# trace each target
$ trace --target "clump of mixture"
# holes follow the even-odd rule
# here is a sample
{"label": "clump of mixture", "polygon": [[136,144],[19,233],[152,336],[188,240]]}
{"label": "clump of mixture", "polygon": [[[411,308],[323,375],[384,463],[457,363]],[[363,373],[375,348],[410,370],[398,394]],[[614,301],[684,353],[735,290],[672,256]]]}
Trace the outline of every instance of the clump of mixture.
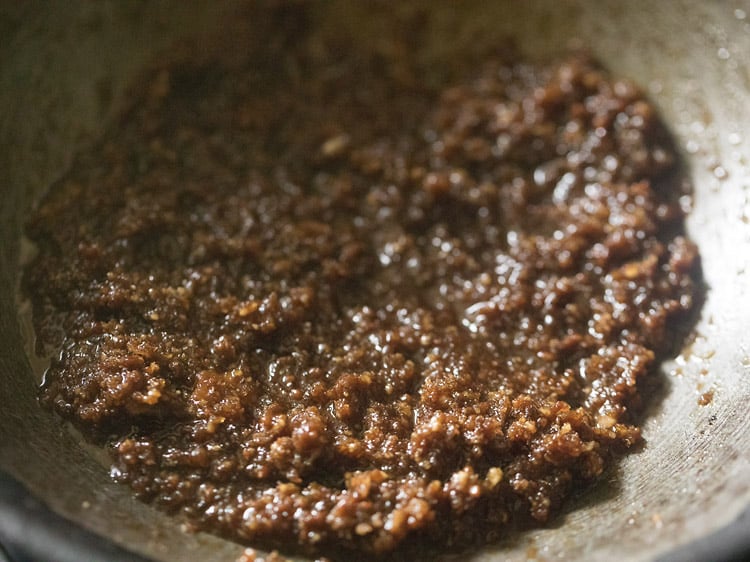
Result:
{"label": "clump of mixture", "polygon": [[41,343],[54,357],[41,391],[41,401],[112,451],[112,474],[143,499],[186,518],[192,525],[246,542],[383,553],[415,540],[441,545],[480,544],[498,536],[515,521],[547,521],[571,491],[600,476],[616,454],[641,439],[629,410],[640,383],[672,343],[672,326],[695,306],[697,248],[680,233],[684,212],[671,192],[676,156],[653,108],[633,85],[612,78],[584,57],[574,56],[551,66],[533,66],[496,55],[458,62],[438,80],[425,78],[430,70],[406,59],[321,43],[314,49],[275,44],[245,60],[178,60],[158,67],[125,116],[98,145],[86,152],[40,204],[27,229],[40,251],[24,277]]}

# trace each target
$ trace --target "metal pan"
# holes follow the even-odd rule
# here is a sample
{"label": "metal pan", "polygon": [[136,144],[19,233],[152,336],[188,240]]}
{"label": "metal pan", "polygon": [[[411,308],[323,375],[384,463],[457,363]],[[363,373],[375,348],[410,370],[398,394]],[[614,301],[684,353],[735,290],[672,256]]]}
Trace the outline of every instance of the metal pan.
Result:
{"label": "metal pan", "polygon": [[[750,131],[750,4],[737,1],[577,1],[563,2],[426,2],[428,33],[416,56],[439,58],[512,35],[528,56],[548,58],[572,46],[589,48],[614,74],[632,78],[650,93],[681,147],[695,186],[694,208],[687,227],[701,249],[708,296],[691,342],[675,360],[664,365],[660,396],[654,396],[644,431],[646,447],[629,456],[592,491],[574,500],[572,507],[547,527],[517,535],[475,554],[475,560],[572,559],[740,559],[750,546],[750,517],[741,515],[750,503],[750,269],[750,180],[747,161]],[[238,8],[238,4],[129,3],[72,1],[64,3],[12,3],[0,9],[0,468],[6,472],[0,480],[0,541],[12,539],[17,558],[23,549],[29,559],[132,559],[135,554],[157,560],[235,560],[243,547],[209,535],[183,533],[178,522],[132,499],[128,489],[113,484],[96,454],[35,401],[37,378],[26,350],[32,337],[17,299],[22,224],[35,199],[64,171],[72,155],[99,134],[126,99],[126,85],[144,64],[179,38],[199,36],[221,26]],[[417,4],[363,3],[341,1],[314,4],[315,22],[324,33],[346,33],[373,44],[389,33],[392,23]]]}

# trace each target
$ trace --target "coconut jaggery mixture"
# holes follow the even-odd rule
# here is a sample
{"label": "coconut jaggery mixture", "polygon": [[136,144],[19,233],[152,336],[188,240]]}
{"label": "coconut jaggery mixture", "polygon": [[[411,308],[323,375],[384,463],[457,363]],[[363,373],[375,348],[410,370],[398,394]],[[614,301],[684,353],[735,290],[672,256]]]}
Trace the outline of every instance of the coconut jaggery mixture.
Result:
{"label": "coconut jaggery mixture", "polygon": [[651,104],[628,82],[614,80],[583,56],[573,56],[554,65],[534,66],[497,54],[457,63],[437,81],[409,57],[364,52],[355,46],[280,42],[246,57],[175,60],[156,69],[130,109],[102,141],[83,155],[41,203],[27,229],[40,251],[24,276],[40,341],[54,357],[41,391],[41,401],[111,450],[113,475],[141,498],[186,518],[192,525],[246,542],[383,553],[418,539],[436,545],[483,544],[519,520],[547,521],[570,492],[598,477],[616,455],[641,439],[630,412],[638,386],[671,343],[674,323],[693,308],[697,293],[697,248],[680,233],[684,212],[672,190],[676,156]]}

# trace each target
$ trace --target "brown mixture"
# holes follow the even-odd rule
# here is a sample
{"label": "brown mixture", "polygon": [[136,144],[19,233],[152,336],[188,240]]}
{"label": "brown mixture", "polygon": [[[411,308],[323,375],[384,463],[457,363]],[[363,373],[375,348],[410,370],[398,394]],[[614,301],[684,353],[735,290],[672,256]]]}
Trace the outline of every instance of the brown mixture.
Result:
{"label": "brown mixture", "polygon": [[54,356],[42,388],[42,402],[111,449],[114,478],[129,484],[139,497],[186,518],[193,526],[254,544],[296,544],[306,550],[387,552],[404,543],[478,544],[497,538],[515,521],[547,521],[570,492],[600,475],[615,455],[641,439],[631,413],[638,384],[672,343],[674,321],[692,310],[697,292],[695,246],[679,234],[684,213],[671,189],[676,157],[653,109],[632,84],[613,80],[584,57],[574,56],[554,66],[535,67],[498,55],[460,62],[436,76],[406,57],[363,52],[352,46],[276,42],[247,60],[183,60],[161,66],[119,124],[95,147],[83,155],[39,207],[27,230],[40,251],[24,277],[40,340]]}

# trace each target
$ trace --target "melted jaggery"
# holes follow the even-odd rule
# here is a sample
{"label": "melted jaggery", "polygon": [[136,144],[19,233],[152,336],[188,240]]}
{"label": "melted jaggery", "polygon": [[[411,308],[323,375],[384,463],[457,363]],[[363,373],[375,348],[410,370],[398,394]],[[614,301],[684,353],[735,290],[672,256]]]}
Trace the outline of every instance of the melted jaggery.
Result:
{"label": "melted jaggery", "polygon": [[684,212],[673,190],[676,155],[654,109],[634,85],[614,79],[582,55],[541,67],[492,54],[456,66],[440,81],[423,79],[427,70],[404,60],[335,45],[309,50],[284,43],[244,62],[175,60],[156,69],[130,109],[100,142],[82,155],[36,210],[27,230],[40,251],[24,277],[41,343],[55,355],[41,391],[41,401],[111,450],[113,475],[143,499],[185,517],[192,525],[242,541],[385,553],[415,538],[434,545],[474,544],[492,540],[518,519],[546,522],[571,491],[595,480],[620,452],[641,440],[630,410],[639,386],[671,344],[674,324],[692,310],[697,299],[697,249],[680,231]]}

